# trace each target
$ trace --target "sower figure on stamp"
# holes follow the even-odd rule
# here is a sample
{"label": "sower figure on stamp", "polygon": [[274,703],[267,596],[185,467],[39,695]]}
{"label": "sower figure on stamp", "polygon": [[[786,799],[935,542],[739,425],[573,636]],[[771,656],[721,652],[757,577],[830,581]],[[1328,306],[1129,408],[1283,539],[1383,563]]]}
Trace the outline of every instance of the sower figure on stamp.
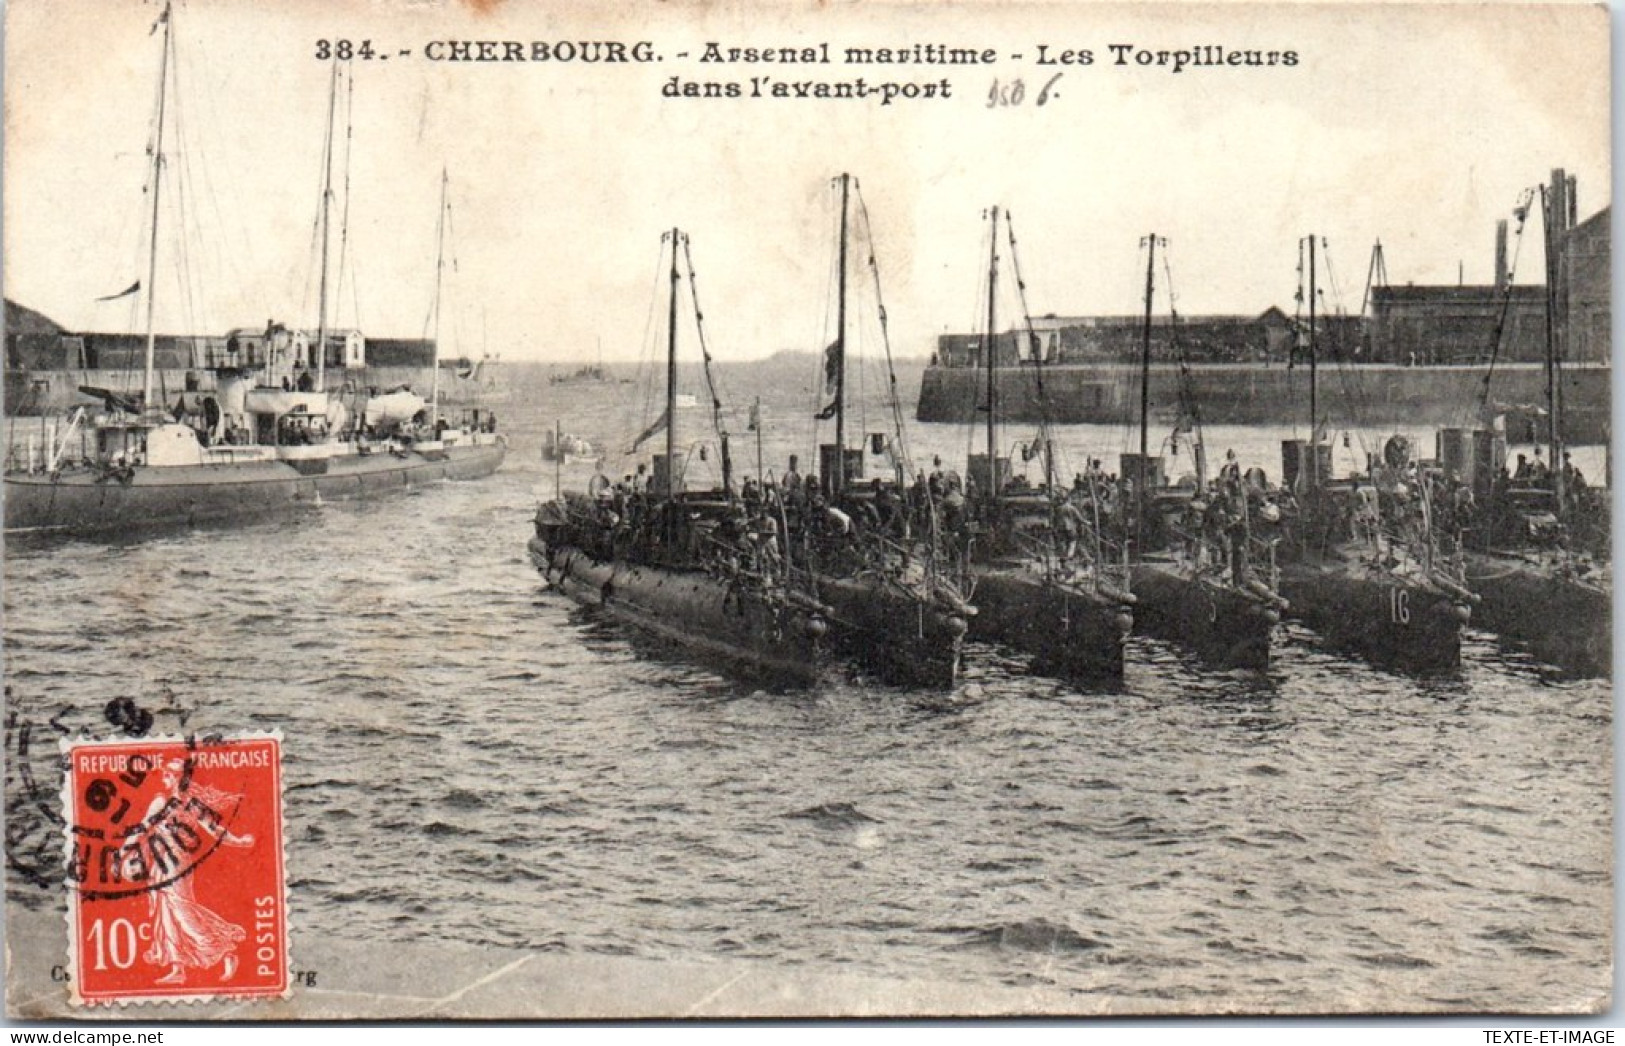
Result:
{"label": "sower figure on stamp", "polygon": [[[195,879],[202,873],[200,867],[147,894],[151,945],[142,957],[148,964],[169,966],[169,972],[156,980],[156,984],[172,985],[185,983],[188,968],[207,970],[222,964],[221,981],[230,981],[238,969],[237,945],[246,938],[246,931],[196,901],[194,894]],[[148,824],[156,823],[166,805],[177,800],[185,763],[171,759],[161,769],[165,791],[153,799],[147,811]],[[232,808],[239,798],[199,784],[194,779],[187,789],[187,797],[198,799],[218,812]],[[237,835],[221,826],[219,838],[223,846],[252,847],[253,835]]]}

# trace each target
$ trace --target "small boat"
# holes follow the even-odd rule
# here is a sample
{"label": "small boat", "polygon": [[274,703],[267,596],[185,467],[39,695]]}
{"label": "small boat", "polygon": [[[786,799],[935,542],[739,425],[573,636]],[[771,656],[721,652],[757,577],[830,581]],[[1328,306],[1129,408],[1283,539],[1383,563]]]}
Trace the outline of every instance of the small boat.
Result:
{"label": "small boat", "polygon": [[549,430],[544,436],[542,455],[545,461],[568,463],[597,460],[600,454],[591,442],[581,437],[555,430]]}
{"label": "small boat", "polygon": [[549,384],[554,385],[593,384],[609,382],[605,370],[601,365],[585,365],[567,374],[554,374],[549,376]]}

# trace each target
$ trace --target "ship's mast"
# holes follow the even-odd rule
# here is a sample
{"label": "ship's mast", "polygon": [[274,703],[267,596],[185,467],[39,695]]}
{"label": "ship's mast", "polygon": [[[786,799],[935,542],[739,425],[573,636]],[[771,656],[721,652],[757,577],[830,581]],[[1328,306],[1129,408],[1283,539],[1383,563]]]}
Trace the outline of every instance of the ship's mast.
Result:
{"label": "ship's mast", "polygon": [[321,250],[318,329],[315,349],[317,364],[316,391],[325,391],[325,367],[328,309],[328,279],[330,244],[330,206],[332,194],[332,166],[333,140],[336,118],[336,103],[339,60],[334,57],[330,82],[330,105],[325,148],[323,181],[319,222],[320,226]]}
{"label": "ship's mast", "polygon": [[1551,190],[1541,185],[1542,211],[1544,222],[1545,262],[1547,275],[1545,301],[1546,358],[1547,430],[1548,459],[1559,516],[1563,515],[1566,486],[1562,468],[1561,423],[1561,391],[1560,354],[1558,350],[1558,283],[1562,278],[1560,258],[1561,232],[1566,226],[1566,186],[1560,182],[1562,171],[1554,171]]}
{"label": "ship's mast", "polygon": [[835,441],[836,448],[834,473],[829,479],[832,499],[844,494],[846,477],[845,430],[846,333],[848,245],[848,204],[850,185],[850,174],[844,173],[840,176],[841,188],[841,202],[838,265],[837,333],[835,420],[836,424]]}
{"label": "ship's mast", "polygon": [[1149,503],[1148,493],[1149,461],[1149,397],[1155,252],[1157,237],[1154,232],[1147,236],[1148,254],[1145,294],[1145,308],[1142,345],[1139,459],[1138,473],[1136,477],[1136,549],[1143,555],[1146,510]]}
{"label": "ship's mast", "polygon": [[437,226],[437,252],[432,364],[430,409],[432,430],[438,435],[438,418],[439,401],[441,312],[443,304],[443,293],[444,249],[449,179],[446,169],[442,169],[442,189]]}
{"label": "ship's mast", "polygon": [[171,26],[172,12],[171,5],[166,2],[160,20],[164,27],[157,112],[156,132],[153,141],[152,215],[150,224],[149,263],[147,278],[146,313],[146,337],[142,410],[150,410],[153,400],[155,361],[155,303],[158,230],[160,207],[160,185],[163,166],[163,139],[166,111],[169,59],[172,45]]}
{"label": "ship's mast", "polygon": [[762,427],[760,406],[761,398],[757,396],[755,401],[751,415],[756,438],[756,476],[758,485],[765,485],[765,475],[763,469],[763,454]]}
{"label": "ship's mast", "polygon": [[677,302],[679,287],[678,251],[681,235],[680,230],[674,227],[671,232],[670,295],[668,317],[667,387],[666,402],[666,497],[673,497],[676,492],[675,456],[676,446],[675,440],[677,381]]}
{"label": "ship's mast", "polygon": [[995,327],[996,321],[995,309],[998,268],[998,238],[999,208],[995,205],[991,211],[990,253],[986,327],[984,344],[987,396],[987,419],[986,432],[987,476],[988,490],[982,494],[989,505],[995,504],[998,492],[997,444],[997,347]]}
{"label": "ship's mast", "polygon": [[1310,489],[1317,489],[1319,485],[1319,426],[1317,396],[1318,390],[1317,361],[1318,357],[1316,312],[1317,306],[1316,245],[1315,237],[1312,233],[1308,238],[1309,254],[1309,356],[1310,378]]}

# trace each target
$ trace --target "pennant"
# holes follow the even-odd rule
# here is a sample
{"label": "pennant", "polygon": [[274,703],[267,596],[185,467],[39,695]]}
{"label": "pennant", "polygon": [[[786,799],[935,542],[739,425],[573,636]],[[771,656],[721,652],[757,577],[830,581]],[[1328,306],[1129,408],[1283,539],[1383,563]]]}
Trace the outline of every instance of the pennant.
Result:
{"label": "pennant", "polygon": [[164,10],[149,30],[149,37],[154,34],[159,27],[164,25],[168,22],[170,11],[167,4]]}
{"label": "pennant", "polygon": [[642,444],[667,427],[668,419],[667,412],[663,410],[658,418],[645,430],[637,437],[628,453],[635,453]]}
{"label": "pennant", "polygon": [[838,339],[824,349],[825,365],[825,395],[834,394],[839,385],[842,367],[841,351],[842,347],[842,342]]}
{"label": "pennant", "polygon": [[124,290],[114,294],[94,299],[99,302],[111,301],[123,298],[136,293],[141,289],[141,281],[137,280]]}
{"label": "pennant", "polygon": [[833,418],[837,412],[839,404],[838,400],[832,402],[815,416],[815,420],[829,420]]}
{"label": "pennant", "polygon": [[747,431],[757,431],[760,427],[760,412],[759,403],[752,405],[749,414]]}

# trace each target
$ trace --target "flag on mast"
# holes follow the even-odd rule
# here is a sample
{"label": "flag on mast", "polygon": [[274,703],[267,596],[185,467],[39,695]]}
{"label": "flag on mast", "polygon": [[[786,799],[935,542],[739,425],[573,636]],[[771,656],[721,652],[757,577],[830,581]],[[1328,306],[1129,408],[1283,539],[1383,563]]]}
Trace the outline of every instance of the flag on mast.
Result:
{"label": "flag on mast", "polygon": [[838,339],[824,349],[825,395],[833,394],[836,390],[840,379],[842,365],[840,354],[841,343]]}
{"label": "flag on mast", "polygon": [[123,298],[135,293],[141,289],[141,282],[139,279],[124,290],[111,295],[100,297],[93,300],[100,302],[111,301]]}
{"label": "flag on mast", "polygon": [[629,452],[634,454],[642,444],[666,428],[668,421],[668,413],[663,410],[658,418],[636,438]]}

